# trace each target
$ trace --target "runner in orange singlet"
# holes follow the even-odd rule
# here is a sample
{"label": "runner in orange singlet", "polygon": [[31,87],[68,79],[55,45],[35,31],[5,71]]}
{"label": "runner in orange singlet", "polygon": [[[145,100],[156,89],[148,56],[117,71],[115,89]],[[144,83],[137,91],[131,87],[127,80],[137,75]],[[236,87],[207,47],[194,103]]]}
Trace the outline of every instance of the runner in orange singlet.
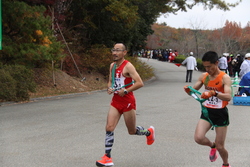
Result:
{"label": "runner in orange singlet", "polygon": [[[224,148],[227,130],[227,126],[229,125],[229,117],[228,110],[226,106],[231,99],[231,80],[229,76],[218,68],[218,56],[216,52],[210,51],[205,53],[202,59],[202,63],[206,70],[206,73],[203,73],[193,87],[194,89],[198,90],[204,85],[206,90],[202,93],[201,98],[208,99],[202,104],[208,109],[209,119],[202,114],[196,128],[194,138],[198,144],[211,147],[209,158],[212,163],[217,159],[217,150],[222,158],[223,163],[222,167],[230,167],[228,160],[228,151]],[[213,125],[216,133],[215,141],[211,142],[206,136],[206,134]],[[186,92],[190,95],[190,90],[186,85],[184,88]]]}
{"label": "runner in orange singlet", "polygon": [[125,45],[121,43],[117,43],[111,51],[113,56],[114,63],[110,64],[110,72],[107,93],[110,94],[114,94],[111,103],[107,118],[106,128],[105,149],[105,153],[101,160],[96,161],[96,166],[113,166],[114,164],[111,157],[111,152],[114,141],[114,131],[119,121],[121,116],[123,115],[126,126],[130,135],[145,135],[147,140],[147,144],[150,145],[154,143],[155,137],[155,133],[154,128],[155,127],[151,126],[147,129],[145,129],[141,126],[136,126],[136,107],[135,98],[132,92],[142,87],[143,83],[141,79],[134,66],[128,61],[123,58],[127,53]]}

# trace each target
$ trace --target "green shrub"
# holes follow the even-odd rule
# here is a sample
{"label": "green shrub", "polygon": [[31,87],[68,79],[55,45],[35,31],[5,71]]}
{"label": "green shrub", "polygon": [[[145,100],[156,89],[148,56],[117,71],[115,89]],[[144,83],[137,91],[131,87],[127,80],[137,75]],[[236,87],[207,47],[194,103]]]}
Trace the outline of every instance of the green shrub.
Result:
{"label": "green shrub", "polygon": [[16,85],[17,85],[15,80],[13,78],[9,72],[3,69],[0,69],[0,74],[1,72],[0,79],[0,97],[1,101],[10,101],[16,98]]}
{"label": "green shrub", "polygon": [[[113,61],[112,55],[110,51],[110,48],[108,48],[102,45],[93,45],[82,57],[82,66],[90,71],[95,71],[104,75],[107,79],[109,74],[109,69],[110,65]],[[142,80],[146,80],[154,76],[153,69],[152,67],[141,61],[136,57],[132,57],[127,55],[125,58],[133,64],[140,75],[142,79]],[[99,57],[98,58],[98,59],[95,58]]]}
{"label": "green shrub", "polygon": [[138,73],[142,79],[144,81],[149,79],[154,76],[154,72],[153,68],[144,62],[141,61],[136,57],[135,57],[128,56],[124,58],[126,59],[132,63],[135,67]]}
{"label": "green shrub", "polygon": [[197,67],[199,70],[200,71],[205,71],[204,66],[202,64],[202,60],[201,59],[197,59]]}
{"label": "green shrub", "polygon": [[109,67],[111,62],[113,61],[111,53],[110,48],[108,48],[103,45],[94,45],[82,56],[83,66],[86,68],[91,71],[95,71],[102,74],[102,75],[107,76],[109,75]]}
{"label": "green shrub", "polygon": [[[175,63],[182,63],[186,58],[186,56],[182,55],[178,55],[175,59]],[[200,71],[205,71],[205,70],[202,64],[202,60],[198,58],[196,58],[197,62],[197,67],[199,70]]]}
{"label": "green shrub", "polygon": [[182,63],[185,59],[186,57],[183,55],[177,55],[179,56],[175,57],[175,63]]}
{"label": "green shrub", "polygon": [[33,71],[31,69],[27,69],[25,66],[17,65],[14,65],[10,66],[3,66],[1,70],[1,74],[2,74],[0,78],[1,82],[0,91],[1,92],[0,97],[2,101],[22,101],[29,100],[29,92],[35,92],[36,85],[34,81]]}

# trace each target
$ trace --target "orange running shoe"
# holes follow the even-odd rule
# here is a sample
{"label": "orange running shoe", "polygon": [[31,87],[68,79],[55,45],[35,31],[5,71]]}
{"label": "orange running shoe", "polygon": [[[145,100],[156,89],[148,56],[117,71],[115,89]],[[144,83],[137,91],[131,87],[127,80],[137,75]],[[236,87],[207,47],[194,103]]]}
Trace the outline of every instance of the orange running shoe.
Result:
{"label": "orange running shoe", "polygon": [[113,166],[114,164],[111,157],[110,159],[107,155],[106,157],[106,153],[102,158],[101,160],[96,161],[96,166],[100,167],[107,166]]}
{"label": "orange running shoe", "polygon": [[211,148],[209,158],[211,162],[212,162],[216,161],[217,157],[217,149],[215,148]]}
{"label": "orange running shoe", "polygon": [[150,135],[145,137],[147,138],[147,144],[150,145],[152,145],[154,143],[155,139],[155,130],[153,126],[150,126],[148,130],[149,132],[150,130]]}

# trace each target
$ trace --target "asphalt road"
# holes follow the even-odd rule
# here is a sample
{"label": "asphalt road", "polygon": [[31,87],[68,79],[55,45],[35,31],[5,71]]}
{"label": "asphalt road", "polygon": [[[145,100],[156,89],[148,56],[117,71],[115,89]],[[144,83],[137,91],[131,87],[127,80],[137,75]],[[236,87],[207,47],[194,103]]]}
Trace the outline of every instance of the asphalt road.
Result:
{"label": "asphalt road", "polygon": [[[92,92],[67,96],[38,100],[29,103],[5,105],[0,107],[0,167],[94,167],[96,162],[104,153],[104,142],[106,117],[111,97],[104,91]],[[115,141],[112,153],[113,160],[116,167],[160,167],[164,166],[169,167],[221,167],[222,161],[219,157],[216,162],[210,162],[208,156],[210,148],[198,145],[194,142],[193,137],[195,127],[200,115],[200,104],[183,91],[186,70],[185,67],[178,67],[171,63],[142,59],[155,68],[156,78],[146,83],[144,87],[134,92],[137,99],[137,124],[146,128],[153,124],[156,130],[156,140],[154,144],[150,146],[146,145],[146,140],[144,136],[128,135],[123,119],[121,119],[115,132]],[[229,152],[229,161],[232,167],[250,167],[250,134],[249,132],[250,106],[234,106],[231,101],[229,105],[230,119],[230,123],[226,143],[226,147]],[[211,130],[207,136],[211,139],[215,137],[215,132]],[[193,77],[196,81],[201,72],[194,71]]]}

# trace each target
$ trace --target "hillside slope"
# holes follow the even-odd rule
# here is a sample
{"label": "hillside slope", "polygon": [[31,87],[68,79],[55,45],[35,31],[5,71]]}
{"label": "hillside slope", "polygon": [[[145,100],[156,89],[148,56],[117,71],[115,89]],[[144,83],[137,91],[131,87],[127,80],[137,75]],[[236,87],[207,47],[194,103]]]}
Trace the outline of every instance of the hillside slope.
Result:
{"label": "hillside slope", "polygon": [[31,93],[30,99],[31,98],[42,97],[60,95],[64,94],[77,93],[86,92],[95,90],[99,90],[106,89],[107,85],[107,81],[104,77],[104,76],[98,73],[87,73],[87,72],[81,75],[86,79],[82,80],[81,78],[73,77],[60,70],[56,70],[53,74],[53,70],[49,70],[35,69],[35,80],[37,84],[37,86],[36,93]]}

